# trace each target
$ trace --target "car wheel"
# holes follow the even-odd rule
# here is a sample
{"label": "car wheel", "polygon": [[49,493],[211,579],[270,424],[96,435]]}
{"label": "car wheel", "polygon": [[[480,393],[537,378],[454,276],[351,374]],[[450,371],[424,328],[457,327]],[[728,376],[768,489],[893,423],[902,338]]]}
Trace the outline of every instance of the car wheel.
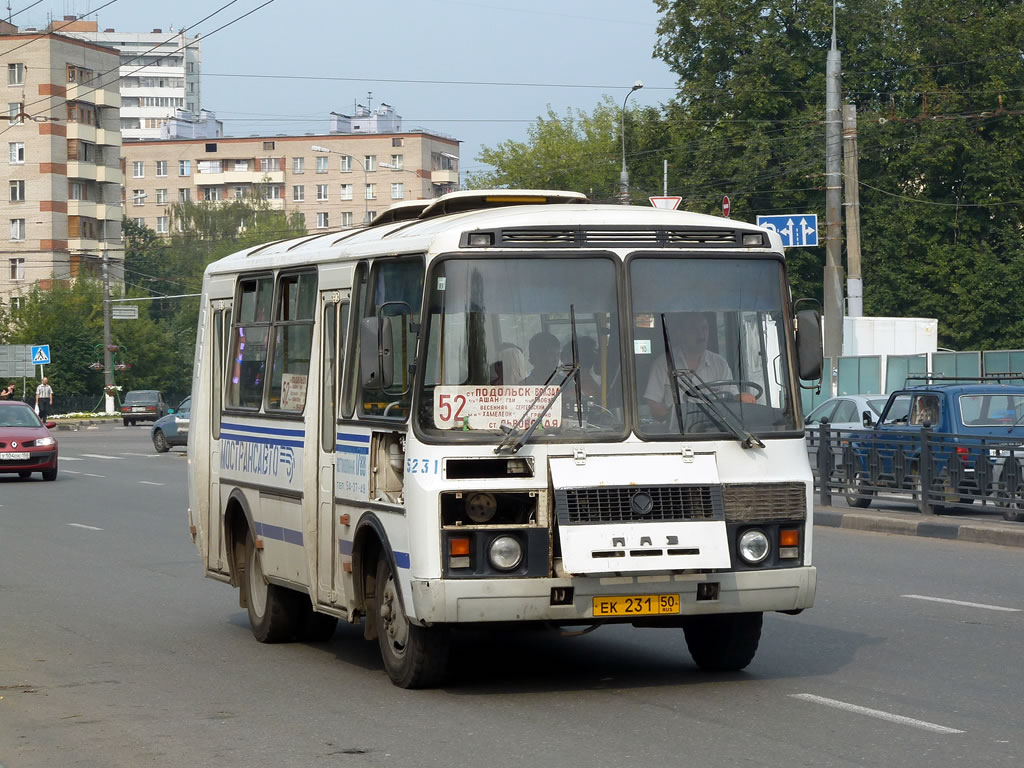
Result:
{"label": "car wheel", "polygon": [[52,468],[45,470],[41,473],[44,481],[54,481],[57,479],[58,471],[58,467],[55,462],[55,464]]}
{"label": "car wheel", "polygon": [[685,639],[692,658],[702,670],[723,672],[742,670],[754,659],[758,646],[762,627],[763,613],[752,613],[708,615],[689,618],[684,625]]}
{"label": "car wheel", "polygon": [[155,450],[159,453],[164,453],[168,451],[170,446],[162,430],[157,429],[153,434],[152,438]]}
{"label": "car wheel", "polygon": [[137,422],[135,419],[131,419],[130,421],[129,419],[131,427],[132,426],[135,426]]}
{"label": "car wheel", "polygon": [[128,427],[129,425],[129,419],[125,418],[123,420],[123,425],[124,427]]}
{"label": "car wheel", "polygon": [[20,471],[19,470],[18,475],[20,479],[27,479],[31,476],[31,472],[29,471]]}
{"label": "car wheel", "polygon": [[850,507],[867,508],[871,503],[874,492],[863,487],[863,473],[859,471],[846,472],[843,490],[846,502]]}

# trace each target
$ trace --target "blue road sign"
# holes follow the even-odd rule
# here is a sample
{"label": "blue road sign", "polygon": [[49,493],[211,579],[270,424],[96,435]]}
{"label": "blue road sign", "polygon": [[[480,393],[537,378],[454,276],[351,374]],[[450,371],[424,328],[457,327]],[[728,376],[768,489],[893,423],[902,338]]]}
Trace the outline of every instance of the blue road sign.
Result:
{"label": "blue road sign", "polygon": [[783,247],[809,247],[818,245],[818,226],[816,214],[791,214],[787,215],[757,216],[757,225],[777,232],[781,236]]}
{"label": "blue road sign", "polygon": [[31,346],[31,361],[33,365],[41,365],[50,364],[50,350],[49,345],[38,345],[34,346]]}

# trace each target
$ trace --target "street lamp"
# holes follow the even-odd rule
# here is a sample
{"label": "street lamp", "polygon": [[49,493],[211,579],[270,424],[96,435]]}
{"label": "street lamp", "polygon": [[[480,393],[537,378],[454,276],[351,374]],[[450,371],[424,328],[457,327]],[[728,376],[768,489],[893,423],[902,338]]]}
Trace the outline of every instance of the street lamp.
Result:
{"label": "street lamp", "polygon": [[[353,155],[342,152],[326,147],[318,145],[312,145],[311,148],[314,152],[319,152],[333,154],[337,154],[341,156],[347,156],[359,164],[364,173],[364,189],[363,193],[364,201],[364,215],[363,224],[368,223],[369,218],[368,201],[369,199],[366,194],[368,183],[368,177],[366,165]],[[382,168],[392,169],[396,167],[388,163],[381,162],[376,165]]]}
{"label": "street lamp", "polygon": [[622,167],[620,177],[620,192],[619,196],[621,204],[626,205],[630,204],[629,183],[629,178],[626,163],[625,146],[624,117],[627,99],[636,91],[643,88],[643,83],[639,80],[637,80],[626,95],[624,99],[620,117],[620,130],[622,146]]}

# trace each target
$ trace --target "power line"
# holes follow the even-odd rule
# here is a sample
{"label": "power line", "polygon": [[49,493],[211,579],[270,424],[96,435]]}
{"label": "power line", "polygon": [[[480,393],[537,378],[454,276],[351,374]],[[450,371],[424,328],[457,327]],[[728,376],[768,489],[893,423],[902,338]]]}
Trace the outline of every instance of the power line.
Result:
{"label": "power line", "polygon": [[[109,0],[108,2],[73,19],[65,22],[59,27],[53,28],[51,24],[51,29],[49,33],[42,33],[44,34],[55,33],[91,14],[96,13],[118,1],[116,0]],[[0,54],[0,58],[10,54],[34,42],[40,38],[33,38]],[[28,10],[29,7],[22,10]]]}
{"label": "power line", "polygon": [[29,10],[37,5],[41,4],[44,0],[37,0],[30,5],[15,12],[8,17],[8,23],[15,17]]}

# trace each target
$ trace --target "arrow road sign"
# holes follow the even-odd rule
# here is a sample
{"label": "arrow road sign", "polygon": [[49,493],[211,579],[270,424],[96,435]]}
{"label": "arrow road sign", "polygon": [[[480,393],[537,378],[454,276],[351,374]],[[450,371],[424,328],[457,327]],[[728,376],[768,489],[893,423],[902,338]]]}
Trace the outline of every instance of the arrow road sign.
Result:
{"label": "arrow road sign", "polygon": [[776,232],[781,236],[783,247],[809,247],[818,245],[818,226],[816,214],[787,214],[789,215],[757,216],[757,225]]}
{"label": "arrow road sign", "polygon": [[33,365],[41,365],[50,364],[50,352],[49,345],[37,345],[31,347],[31,359]]}

